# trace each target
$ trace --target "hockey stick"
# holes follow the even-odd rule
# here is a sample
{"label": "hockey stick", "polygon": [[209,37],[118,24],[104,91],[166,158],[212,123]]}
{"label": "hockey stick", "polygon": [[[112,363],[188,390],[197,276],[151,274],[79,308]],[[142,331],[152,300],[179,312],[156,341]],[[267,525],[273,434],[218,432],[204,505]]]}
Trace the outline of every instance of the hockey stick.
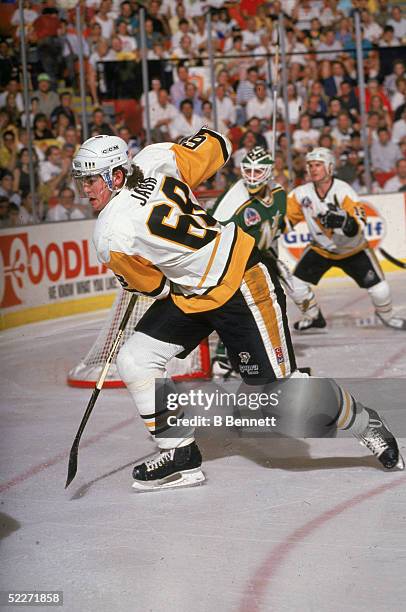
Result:
{"label": "hockey stick", "polygon": [[105,365],[93,391],[72,446],[69,457],[68,473],[65,487],[66,489],[75,477],[77,472],[78,454],[80,440],[88,420],[101,390],[111,364],[131,314],[134,308],[138,296],[134,293],[129,302],[124,315],[120,324],[116,338],[108,356]]}
{"label": "hockey stick", "polygon": [[276,144],[276,129],[277,107],[277,101],[279,85],[279,34],[277,33],[278,38],[277,39],[273,75],[272,81],[273,89],[273,105],[272,128],[273,137],[272,144],[272,157],[273,161],[275,160]]}
{"label": "hockey stick", "polygon": [[380,253],[389,261],[395,265],[403,269],[406,269],[406,263],[399,260],[393,256],[388,253],[387,251],[382,248],[379,248]]}

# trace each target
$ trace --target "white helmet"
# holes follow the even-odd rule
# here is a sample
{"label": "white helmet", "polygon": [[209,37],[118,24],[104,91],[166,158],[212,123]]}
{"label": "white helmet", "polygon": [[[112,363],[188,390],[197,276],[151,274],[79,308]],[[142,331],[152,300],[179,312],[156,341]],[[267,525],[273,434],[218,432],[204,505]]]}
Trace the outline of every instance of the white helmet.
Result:
{"label": "white helmet", "polygon": [[309,162],[316,161],[321,162],[324,164],[327,174],[331,176],[334,172],[335,166],[335,158],[332,152],[328,149],[324,147],[316,147],[310,152],[306,154],[306,167]]}
{"label": "white helmet", "polygon": [[87,140],[82,144],[78,152],[73,159],[72,166],[72,176],[77,181],[79,188],[82,179],[91,176],[101,175],[110,190],[113,191],[113,168],[121,167],[128,173],[130,173],[131,165],[128,155],[128,147],[126,142],[120,137],[108,135],[98,135]]}
{"label": "white helmet", "polygon": [[270,154],[261,146],[256,146],[244,156],[241,162],[240,167],[243,180],[249,192],[254,193],[258,192],[272,177],[274,163]]}

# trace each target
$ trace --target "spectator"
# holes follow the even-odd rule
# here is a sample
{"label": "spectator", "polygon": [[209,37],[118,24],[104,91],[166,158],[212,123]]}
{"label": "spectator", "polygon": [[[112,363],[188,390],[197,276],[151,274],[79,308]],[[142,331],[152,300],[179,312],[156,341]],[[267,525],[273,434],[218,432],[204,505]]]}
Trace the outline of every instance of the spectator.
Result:
{"label": "spectator", "polygon": [[52,144],[46,151],[45,156],[45,161],[40,162],[39,174],[41,183],[42,195],[47,200],[54,195],[54,191],[66,183],[69,179],[71,172],[71,164],[69,158],[62,159],[61,151],[59,147]]}
{"label": "spectator", "polygon": [[246,119],[246,104],[252,99],[255,94],[255,89],[258,79],[258,70],[256,66],[251,66],[247,72],[247,76],[245,80],[240,80],[237,87],[236,94],[237,123],[244,123]]}
{"label": "spectator", "polygon": [[256,48],[260,46],[261,42],[261,31],[257,27],[257,22],[255,17],[249,17],[246,21],[246,28],[242,32],[242,38],[243,46],[246,51],[252,51]]}
{"label": "spectator", "polygon": [[72,97],[71,93],[67,91],[64,91],[59,94],[60,104],[55,108],[51,114],[51,121],[52,127],[55,127],[59,116],[64,115],[68,120],[68,125],[73,127],[76,125],[77,121],[75,113],[72,107]]}
{"label": "spectator", "polygon": [[402,158],[397,161],[396,166],[396,175],[385,182],[384,187],[384,192],[388,193],[397,192],[406,192],[406,158]]}
{"label": "spectator", "polygon": [[7,170],[3,170],[0,175],[0,196],[3,196],[7,198],[9,202],[14,204],[18,206],[21,204],[21,197],[18,192],[14,191],[13,186],[13,173]]}
{"label": "spectator", "polygon": [[267,90],[264,82],[257,82],[254,89],[255,96],[248,101],[246,107],[246,117],[248,121],[253,117],[257,117],[266,122],[270,120],[273,110],[273,101],[267,94]]}
{"label": "spectator", "polygon": [[343,81],[339,88],[339,94],[338,98],[340,101],[342,109],[345,110],[349,113],[354,117],[358,115],[359,111],[359,103],[353,87],[349,81]]}
{"label": "spectator", "polygon": [[369,111],[378,113],[380,120],[380,125],[390,127],[392,126],[392,113],[385,107],[381,97],[379,95],[375,95],[370,98],[369,105]]}
{"label": "spectator", "polygon": [[392,140],[395,144],[399,144],[399,143],[406,134],[406,106],[404,105],[400,119],[394,122],[393,126],[392,135]]}
{"label": "spectator", "polygon": [[[202,105],[202,119],[205,125],[206,125],[211,129],[216,129],[216,126],[214,124],[214,120],[213,113],[212,104],[209,100],[205,100]],[[217,130],[223,134],[227,134],[227,127],[221,119],[217,118]]]}
{"label": "spectator", "polygon": [[216,88],[216,103],[217,113],[218,119],[222,121],[228,129],[229,128],[236,123],[236,111],[235,106],[233,102],[229,97],[225,95],[225,86],[222,84],[218,84]]}
{"label": "spectator", "polygon": [[131,136],[131,134],[129,130],[126,126],[122,126],[118,131],[118,136],[122,138],[127,143],[129,154],[131,160],[139,151],[140,153],[141,148],[137,139]]}
{"label": "spectator", "polygon": [[294,130],[293,135],[293,145],[294,149],[298,152],[303,153],[310,151],[312,147],[316,146],[318,141],[319,135],[319,131],[311,127],[311,119],[308,114],[303,114],[299,120],[299,129]]}
{"label": "spectator", "polygon": [[24,225],[33,224],[38,222],[38,215],[34,215],[33,210],[32,200],[32,196],[30,192],[27,192],[23,195],[21,205],[19,211],[19,225]]}
{"label": "spectator", "polygon": [[[289,83],[287,86],[288,110],[289,114],[289,121],[290,125],[297,125],[299,119],[303,104],[303,100],[297,94],[297,89],[294,83]],[[283,100],[279,99],[277,105],[278,113],[282,116],[284,120],[286,119],[285,114],[286,110]]]}
{"label": "spectator", "polygon": [[356,180],[358,176],[358,168],[360,163],[360,159],[357,151],[353,149],[349,149],[341,161],[336,170],[335,174],[337,178],[346,182],[352,185]]}
{"label": "spectator", "polygon": [[[60,40],[62,44],[63,73],[66,85],[73,86],[75,85],[76,77],[76,67],[75,65],[79,58],[80,52],[80,41],[74,24],[69,23],[64,19],[62,19],[58,34]],[[90,54],[89,46],[84,36],[82,34],[82,44],[83,54],[85,58],[88,58]]]}
{"label": "spectator", "polygon": [[[23,198],[30,190],[29,163],[29,149],[24,147],[18,152],[16,166],[13,173],[13,188],[15,192],[19,192]],[[34,184],[34,187],[37,188],[39,184],[38,169],[38,159],[34,149],[33,154]]]}
{"label": "spectator", "polygon": [[124,0],[120,5],[120,11],[118,17],[116,21],[116,26],[122,22],[126,24],[127,28],[127,33],[131,36],[135,36],[138,30],[139,26],[139,22],[137,14],[133,8],[131,2],[127,0]]}
{"label": "spectator", "polygon": [[58,203],[49,208],[46,217],[46,221],[51,222],[56,222],[72,220],[78,220],[87,219],[86,215],[81,208],[74,203],[75,195],[73,189],[66,187],[61,189],[58,195]]}
{"label": "spectator", "polygon": [[384,84],[384,88],[387,93],[388,91],[388,96],[394,95],[396,91],[396,80],[400,77],[405,77],[405,65],[402,60],[398,60],[393,63],[393,72],[385,77]]}
{"label": "spectator", "polygon": [[41,73],[38,77],[38,90],[32,93],[32,97],[38,98],[39,104],[39,112],[44,114],[49,118],[54,110],[59,104],[59,96],[55,91],[51,91],[51,80],[50,76],[46,73]]}
{"label": "spectator", "polygon": [[178,112],[174,105],[170,103],[168,92],[164,89],[159,89],[157,103],[151,107],[151,114],[150,118],[151,122],[152,137],[154,142],[163,142],[170,141],[170,126],[178,116]]}
{"label": "spectator", "polygon": [[17,145],[17,139],[15,134],[13,130],[5,130],[2,135],[2,144],[0,148],[0,168],[6,169],[10,171],[13,171],[16,165],[18,148]]}
{"label": "spectator", "polygon": [[98,43],[102,40],[104,40],[102,34],[102,28],[98,22],[93,22],[90,27],[90,30],[87,38],[87,42],[89,49],[89,56],[97,50]]}
{"label": "spectator", "polygon": [[11,92],[7,94],[5,106],[3,107],[6,112],[8,112],[10,119],[11,123],[16,126],[20,126],[21,122],[20,118],[21,114],[17,107],[16,100],[16,95]]}
{"label": "spectator", "polygon": [[189,78],[189,72],[187,67],[183,63],[179,63],[177,67],[176,72],[177,78],[173,84],[170,89],[170,95],[172,103],[176,108],[180,109],[180,104],[185,98],[185,86]]}
{"label": "spectator", "polygon": [[192,37],[186,34],[181,37],[180,41],[179,46],[173,49],[171,56],[174,59],[182,60],[187,61],[189,66],[196,63],[191,61],[191,60],[198,58],[198,54],[195,50],[193,46],[193,41]]}
{"label": "spectator", "polygon": [[374,172],[381,173],[387,173],[393,171],[397,161],[400,157],[400,151],[398,146],[391,141],[391,136],[389,130],[385,127],[381,127],[377,129],[378,140],[371,145],[371,161]]}
{"label": "spectator", "polygon": [[[309,116],[311,121],[311,127],[315,129],[322,129],[326,124],[326,115],[322,111],[322,105],[320,96],[312,94],[309,98],[306,107],[306,112]],[[297,124],[297,121],[293,123]]]}
{"label": "spectator", "polygon": [[100,63],[115,61],[116,53],[110,49],[109,44],[105,39],[102,39],[97,43],[95,51],[92,52],[89,58],[88,69],[88,83],[91,96],[94,104],[99,106],[98,97],[98,89],[103,96],[107,91],[107,86],[104,74],[104,70]]}
{"label": "spectator", "polygon": [[391,12],[391,18],[387,21],[387,25],[393,26],[396,38],[400,40],[404,44],[406,40],[406,19],[402,15],[401,10],[399,6],[393,6]]}
{"label": "spectator", "polygon": [[246,129],[251,132],[255,135],[257,145],[266,148],[267,146],[267,141],[265,135],[263,132],[263,125],[260,119],[254,116],[247,121],[245,125]]}
{"label": "spectator", "polygon": [[380,26],[383,27],[385,26],[390,18],[389,0],[377,0],[376,15],[375,19]]}
{"label": "spectator", "polygon": [[328,106],[327,114],[326,118],[328,126],[332,128],[336,126],[338,121],[338,116],[343,110],[341,102],[338,98],[332,98]]}
{"label": "spectator", "polygon": [[396,90],[390,99],[392,109],[395,113],[395,120],[396,118],[396,110],[406,103],[406,78],[402,77],[398,77],[396,80]]}
{"label": "spectator", "polygon": [[353,131],[351,123],[350,117],[346,111],[341,111],[337,118],[337,122],[336,126],[332,129],[331,133],[335,146],[339,149],[339,153],[343,150],[350,141]]}
{"label": "spectator", "polygon": [[89,126],[89,132],[93,131],[95,128],[98,132],[100,134],[114,135],[115,131],[110,122],[108,121],[102,108],[98,107],[94,109],[92,115],[92,119]]}
{"label": "spectator", "polygon": [[[29,117],[28,119],[30,127],[33,128],[33,125],[35,117],[40,112],[39,109],[39,102],[38,98],[34,97],[32,97],[30,101],[30,108]],[[27,113],[23,112],[20,118],[22,127],[25,128],[27,127],[27,119],[26,114]]]}
{"label": "spectator", "polygon": [[98,23],[100,25],[102,37],[106,40],[110,40],[113,34],[114,30],[114,21],[111,13],[110,12],[111,8],[111,4],[110,0],[101,0],[99,7],[94,18],[94,22]]}
{"label": "spectator", "polygon": [[365,103],[367,112],[370,110],[371,100],[373,96],[378,96],[382,101],[384,107],[390,114],[392,110],[389,99],[384,91],[380,88],[378,80],[374,78],[368,81],[365,93]]}
{"label": "spectator", "polygon": [[367,119],[367,131],[368,145],[371,146],[373,142],[378,141],[378,136],[377,131],[380,126],[380,117],[379,113],[375,112],[369,112]]}
{"label": "spectator", "polygon": [[295,64],[295,63],[304,66],[306,63],[308,56],[308,50],[305,45],[297,40],[295,33],[293,29],[288,27],[285,32],[286,32],[286,52],[288,56],[287,61],[288,65]]}
{"label": "spectator", "polygon": [[311,26],[311,20],[319,16],[319,12],[317,7],[308,0],[302,0],[298,2],[292,12],[293,19],[297,20],[297,26],[300,30],[305,31],[305,30],[309,31]]}
{"label": "spectator", "polygon": [[8,198],[5,196],[0,195],[0,228],[5,228],[9,227],[9,212],[10,204]]}
{"label": "spectator", "polygon": [[249,79],[247,74],[251,67],[257,69],[256,81],[258,78],[258,70],[256,66],[251,66],[252,61],[251,57],[247,57],[247,52],[244,50],[242,37],[239,33],[233,36],[231,48],[225,51],[224,56],[224,64],[232,82],[238,81],[241,82]]}
{"label": "spectator", "polygon": [[400,44],[399,40],[395,37],[394,32],[394,28],[387,24],[384,28],[382,36],[378,43],[380,48],[396,47]]}
{"label": "spectator", "polygon": [[361,13],[361,20],[363,28],[363,38],[375,44],[379,41],[383,33],[381,26],[374,20],[372,14],[367,10],[363,10]]}
{"label": "spectator", "polygon": [[10,93],[14,94],[17,108],[21,114],[24,110],[24,105],[22,93],[20,92],[18,78],[11,78],[7,84],[4,91],[0,95],[0,108],[5,106],[6,104],[7,95]]}
{"label": "spectator", "polygon": [[185,98],[180,105],[180,112],[175,119],[174,119],[169,127],[170,136],[172,141],[177,141],[183,137],[192,135],[202,127],[203,123],[202,118],[193,112],[193,101]]}
{"label": "spectator", "polygon": [[47,116],[43,113],[39,113],[34,117],[33,130],[33,137],[35,141],[42,140],[55,139],[54,133],[49,129]]}
{"label": "spectator", "polygon": [[120,38],[122,45],[122,49],[123,51],[132,53],[133,57],[136,57],[137,49],[137,42],[135,37],[130,35],[128,30],[128,26],[126,22],[122,20],[118,20],[116,27],[116,35]]}
{"label": "spectator", "polygon": [[334,61],[332,64],[332,74],[330,77],[323,79],[322,83],[326,94],[330,98],[335,97],[339,94],[340,88],[341,83],[345,80],[346,76],[343,64],[339,61]]}
{"label": "spectator", "polygon": [[194,113],[200,116],[202,115],[202,102],[199,96],[198,92],[197,87],[193,81],[188,81],[185,85],[185,98],[189,99],[193,101],[194,109]]}
{"label": "spectator", "polygon": [[189,21],[186,19],[180,19],[177,32],[172,35],[171,39],[171,43],[172,49],[176,49],[180,44],[181,40],[184,35],[188,35],[192,41],[192,46],[194,49],[195,45],[194,37]]}
{"label": "spectator", "polygon": [[257,145],[257,141],[256,134],[250,130],[247,131],[242,138],[241,142],[241,146],[232,154],[232,160],[234,168],[233,170],[235,174],[240,175],[240,163],[247,153]]}
{"label": "spectator", "polygon": [[[55,0],[44,0],[41,13],[33,23],[32,27],[37,43],[38,52],[40,63],[45,74],[46,73],[49,86],[53,85],[53,88],[56,88],[62,65],[62,50],[63,44],[58,35],[61,25],[58,9],[55,6]],[[49,116],[53,109],[43,107],[41,97],[40,102],[41,111]],[[39,76],[38,81],[41,81]]]}
{"label": "spectator", "polygon": [[339,53],[342,51],[342,45],[340,41],[335,38],[335,33],[333,29],[330,28],[325,31],[322,41],[317,48],[317,51],[323,53],[322,58],[327,60],[334,61]]}
{"label": "spectator", "polygon": [[166,39],[171,35],[171,31],[167,20],[165,16],[161,14],[160,10],[161,6],[159,0],[150,0],[147,4],[147,15],[149,20],[151,20],[153,27],[153,31],[157,33],[161,38],[162,40]]}

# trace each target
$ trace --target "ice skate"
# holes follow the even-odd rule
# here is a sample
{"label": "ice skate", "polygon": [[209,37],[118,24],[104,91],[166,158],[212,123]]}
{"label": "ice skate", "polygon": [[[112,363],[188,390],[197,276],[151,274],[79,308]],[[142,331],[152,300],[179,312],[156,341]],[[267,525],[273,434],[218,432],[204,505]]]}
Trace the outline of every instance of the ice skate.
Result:
{"label": "ice skate", "polygon": [[227,358],[223,358],[215,357],[212,362],[212,374],[214,378],[221,378],[225,380],[232,378],[239,378],[239,374],[234,370],[231,364]]}
{"label": "ice skate", "polygon": [[383,317],[380,313],[376,312],[376,314],[379,320],[386,326],[394,329],[406,331],[406,319],[400,318],[402,317],[392,316],[388,318]]}
{"label": "ice skate", "polygon": [[134,483],[133,488],[140,492],[181,487],[195,486],[205,481],[205,477],[201,469],[202,457],[199,449],[196,443],[194,442],[186,446],[163,451],[155,458],[144,462],[134,467],[133,472]]}
{"label": "ice skate", "polygon": [[294,323],[293,327],[297,331],[305,331],[311,328],[325,328],[327,324],[320,310],[319,310],[316,318],[306,317]]}
{"label": "ice skate", "polygon": [[399,451],[397,442],[393,435],[383,420],[375,410],[369,408],[365,408],[369,415],[369,423],[363,434],[356,436],[362,445],[367,447],[379,460],[387,470],[396,468],[400,470],[404,470],[404,461]]}

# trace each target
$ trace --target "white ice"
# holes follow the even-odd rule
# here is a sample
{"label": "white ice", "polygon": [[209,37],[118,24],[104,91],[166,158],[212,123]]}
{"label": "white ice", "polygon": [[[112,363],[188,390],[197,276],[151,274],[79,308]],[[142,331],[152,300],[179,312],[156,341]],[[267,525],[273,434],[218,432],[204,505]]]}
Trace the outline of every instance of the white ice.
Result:
{"label": "white ice", "polygon": [[[131,489],[131,469],[135,461],[155,450],[125,390],[102,390],[83,437],[79,454],[79,472],[68,490],[64,490],[69,450],[92,391],[65,386],[66,373],[87,351],[106,313],[96,313],[25,326],[4,332],[1,341],[1,536],[1,590],[64,590],[64,608],[68,612],[199,612],[312,611],[322,612],[404,610],[406,598],[405,472],[384,472],[377,461],[351,437],[325,440],[249,439],[201,429],[197,435],[205,460],[206,485],[191,489],[138,494]],[[293,337],[300,365],[311,366],[314,374],[349,379],[348,384],[362,401],[385,414],[405,453],[406,423],[406,333],[371,324],[372,309],[366,292],[358,289],[350,280],[325,280],[317,292],[329,325],[328,330]],[[388,275],[398,313],[406,316],[405,274],[401,272]],[[289,306],[292,322],[298,314]]]}

